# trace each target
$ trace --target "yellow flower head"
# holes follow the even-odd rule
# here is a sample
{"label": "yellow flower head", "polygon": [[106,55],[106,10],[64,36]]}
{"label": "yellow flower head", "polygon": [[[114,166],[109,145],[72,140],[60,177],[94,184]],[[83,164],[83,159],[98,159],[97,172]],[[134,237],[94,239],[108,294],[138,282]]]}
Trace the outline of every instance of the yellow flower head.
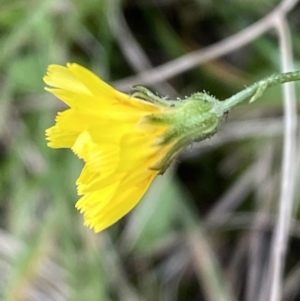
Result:
{"label": "yellow flower head", "polygon": [[152,94],[143,87],[136,87],[136,92],[131,96],[118,91],[105,83],[90,71],[76,64],[67,64],[67,67],[56,65],[50,65],[47,74],[44,78],[45,83],[51,87],[46,89],[67,104],[70,108],[63,112],[58,113],[55,126],[49,128],[46,132],[49,147],[56,148],[71,148],[76,155],[84,161],[85,165],[77,181],[78,193],[81,197],[75,206],[84,214],[85,224],[98,232],[112,225],[130,211],[140,200],[157,174],[162,173],[168,166],[178,151],[195,140],[201,140],[211,135],[216,131],[221,115],[214,111],[216,100],[199,92],[191,98],[181,102],[171,101],[166,101]]}

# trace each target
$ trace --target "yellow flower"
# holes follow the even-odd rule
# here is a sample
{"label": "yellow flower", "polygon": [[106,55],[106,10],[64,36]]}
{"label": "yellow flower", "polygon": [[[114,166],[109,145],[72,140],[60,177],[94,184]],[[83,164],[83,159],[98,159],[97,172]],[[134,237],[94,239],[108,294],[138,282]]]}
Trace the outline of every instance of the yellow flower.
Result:
{"label": "yellow flower", "polygon": [[70,108],[57,115],[55,126],[49,128],[46,132],[49,147],[56,148],[71,148],[76,155],[84,161],[85,165],[77,182],[78,194],[83,195],[75,205],[84,215],[85,224],[98,232],[108,227],[117,221],[130,211],[141,199],[156,175],[163,173],[180,150],[195,141],[201,141],[215,134],[224,115],[233,107],[244,100],[250,98],[252,102],[259,97],[267,87],[290,81],[300,80],[299,71],[283,74],[274,75],[258,82],[222,102],[207,93],[196,93],[181,101],[166,100],[155,95],[142,86],[135,87],[135,92],[130,96],[116,90],[105,83],[90,71],[76,64],[67,64],[67,67],[56,65],[49,66],[47,74],[44,78],[45,83],[49,86],[46,90],[52,93],[67,104]]}
{"label": "yellow flower", "polygon": [[161,172],[163,158],[174,156],[169,154],[174,144],[174,139],[167,143],[160,143],[163,136],[170,127],[167,122],[150,122],[147,117],[160,116],[174,110],[173,106],[168,106],[158,103],[153,103],[120,92],[105,83],[90,71],[76,64],[67,64],[67,67],[56,65],[50,65],[47,74],[44,78],[45,83],[51,87],[46,89],[67,104],[70,108],[63,112],[57,114],[56,125],[46,130],[48,146],[54,148],[71,148],[76,155],[84,161],[85,165],[77,182],[78,194],[82,196],[75,206],[83,213],[86,225],[98,232],[112,225],[130,211],[140,200],[157,174]]}
{"label": "yellow flower", "polygon": [[112,225],[130,211],[141,199],[156,175],[163,173],[180,150],[194,141],[199,141],[211,136],[216,132],[223,115],[228,109],[224,104],[206,93],[195,93],[190,97],[180,101],[166,100],[155,95],[145,88],[140,86],[135,87],[135,92],[130,96],[116,90],[105,83],[90,71],[76,64],[67,64],[67,67],[56,65],[50,65],[47,74],[44,78],[45,83],[51,87],[46,89],[67,104],[70,108],[63,112],[58,113],[55,126],[49,128],[46,132],[49,147],[56,148],[71,148],[76,155],[84,161],[85,165],[77,182],[78,194],[82,196],[75,206],[84,214],[85,224],[98,232]]}

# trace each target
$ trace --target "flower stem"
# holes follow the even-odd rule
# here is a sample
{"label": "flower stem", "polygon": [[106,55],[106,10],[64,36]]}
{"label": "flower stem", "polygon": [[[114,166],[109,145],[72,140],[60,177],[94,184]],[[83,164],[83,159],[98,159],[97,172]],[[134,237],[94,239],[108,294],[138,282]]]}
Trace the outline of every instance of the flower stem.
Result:
{"label": "flower stem", "polygon": [[271,76],[261,80],[258,82],[232,96],[221,102],[222,111],[224,112],[228,111],[233,107],[238,104],[247,99],[250,98],[250,102],[252,102],[259,98],[267,88],[288,82],[296,81],[300,80],[300,70],[297,71],[284,73],[271,75]]}

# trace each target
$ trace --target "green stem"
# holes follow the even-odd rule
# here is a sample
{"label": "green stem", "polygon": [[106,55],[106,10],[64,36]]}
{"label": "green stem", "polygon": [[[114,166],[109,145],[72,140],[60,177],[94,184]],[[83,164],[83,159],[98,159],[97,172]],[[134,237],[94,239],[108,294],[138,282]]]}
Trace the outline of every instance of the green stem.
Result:
{"label": "green stem", "polygon": [[296,81],[300,80],[300,70],[292,72],[276,74],[261,80],[259,82],[255,83],[251,86],[241,91],[227,99],[221,102],[222,110],[224,112],[229,111],[233,107],[243,101],[250,98],[250,102],[255,100],[262,95],[265,90],[270,87],[288,82]]}

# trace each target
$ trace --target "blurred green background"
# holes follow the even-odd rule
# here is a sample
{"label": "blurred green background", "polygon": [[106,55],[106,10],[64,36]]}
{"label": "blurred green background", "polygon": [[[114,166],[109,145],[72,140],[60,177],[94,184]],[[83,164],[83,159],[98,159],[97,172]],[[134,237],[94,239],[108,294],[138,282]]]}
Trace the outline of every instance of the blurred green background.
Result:
{"label": "blurred green background", "polygon": [[[116,87],[128,92],[131,85],[121,85],[123,79],[167,62],[193,51],[204,48],[232,35],[267,15],[281,1],[271,0],[123,0],[0,0],[0,224],[0,299],[11,301],[98,301],[207,300],[211,301],[258,300],[265,283],[264,274],[267,266],[274,215],[279,197],[282,150],[282,96],[281,87],[272,88],[258,101],[250,105],[246,103],[230,112],[219,133],[209,141],[190,146],[163,176],[159,176],[137,208],[118,223],[102,233],[96,234],[83,226],[82,217],[74,207],[77,198],[75,182],[83,165],[69,150],[55,150],[47,148],[45,140],[45,129],[53,125],[56,112],[65,109],[62,103],[44,90],[43,76],[49,64],[75,62],[85,66]],[[147,87],[173,98],[183,97],[197,91],[208,91],[220,99],[224,99],[265,76],[280,71],[281,59],[278,37],[275,31],[270,31],[241,49],[237,49],[220,58],[205,63]],[[300,224],[296,220],[293,226],[283,286],[284,300],[300,300],[299,273]],[[299,69],[300,41],[300,4],[288,15],[295,59],[295,68]]]}

